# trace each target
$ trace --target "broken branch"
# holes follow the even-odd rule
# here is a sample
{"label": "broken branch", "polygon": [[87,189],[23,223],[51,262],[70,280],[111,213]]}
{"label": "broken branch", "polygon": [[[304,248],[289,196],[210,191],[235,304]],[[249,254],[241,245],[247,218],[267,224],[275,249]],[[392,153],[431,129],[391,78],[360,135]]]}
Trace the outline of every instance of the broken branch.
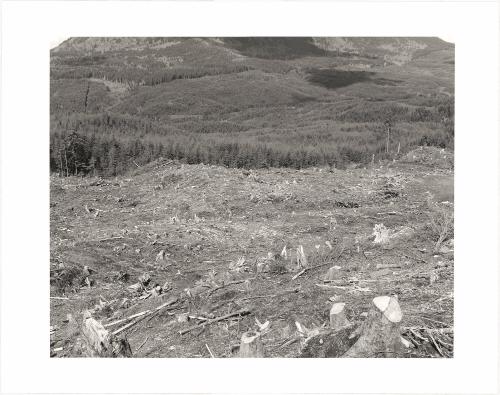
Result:
{"label": "broken branch", "polygon": [[236,316],[243,316],[251,313],[251,311],[247,309],[241,309],[241,310],[231,313],[225,315],[214,319],[208,320],[198,325],[195,325],[186,329],[179,331],[179,335],[183,335],[191,331],[196,329],[205,327],[205,326]]}

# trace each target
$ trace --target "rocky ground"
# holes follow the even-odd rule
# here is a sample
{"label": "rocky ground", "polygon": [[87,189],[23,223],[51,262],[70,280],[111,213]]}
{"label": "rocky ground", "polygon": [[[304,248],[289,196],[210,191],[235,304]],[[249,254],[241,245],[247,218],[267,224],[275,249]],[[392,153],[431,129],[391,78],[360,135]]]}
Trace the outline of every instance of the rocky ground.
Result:
{"label": "rocky ground", "polygon": [[[309,335],[328,325],[330,308],[334,302],[345,302],[348,319],[355,324],[363,322],[373,297],[384,295],[397,295],[403,314],[401,332],[407,346],[401,356],[416,357],[453,357],[453,155],[437,148],[413,151],[396,161],[345,170],[311,168],[306,170],[278,169],[245,170],[203,165],[188,165],[165,160],[158,160],[126,176],[111,179],[51,177],[51,355],[55,357],[87,356],[80,329],[85,309],[109,330],[129,341],[133,357],[230,357],[236,352],[242,333],[248,330],[259,330],[265,355],[271,357],[299,357]],[[325,282],[325,273],[336,265],[336,278]],[[146,314],[130,317],[148,310]]]}

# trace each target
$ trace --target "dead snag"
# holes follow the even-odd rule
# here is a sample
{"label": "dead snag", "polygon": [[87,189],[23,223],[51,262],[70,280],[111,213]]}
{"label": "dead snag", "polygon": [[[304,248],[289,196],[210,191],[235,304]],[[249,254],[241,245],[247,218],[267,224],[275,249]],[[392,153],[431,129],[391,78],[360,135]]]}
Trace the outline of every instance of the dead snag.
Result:
{"label": "dead snag", "polygon": [[118,338],[105,329],[101,323],[94,319],[89,311],[85,311],[84,313],[82,330],[87,347],[88,354],[93,357],[131,357],[132,353],[131,348],[128,342],[125,338]]}
{"label": "dead snag", "polygon": [[350,324],[348,320],[345,315],[345,303],[334,303],[330,311],[330,327],[337,330],[349,325]]}
{"label": "dead snag", "polygon": [[356,343],[342,356],[346,357],[397,357],[403,350],[400,338],[400,325],[402,318],[402,313],[396,296],[380,296],[373,299],[372,306],[365,321],[360,328],[360,336]]}
{"label": "dead snag", "polygon": [[242,334],[239,352],[238,357],[245,358],[259,358],[264,357],[263,348],[262,344],[260,340],[260,333],[253,331],[249,331]]}

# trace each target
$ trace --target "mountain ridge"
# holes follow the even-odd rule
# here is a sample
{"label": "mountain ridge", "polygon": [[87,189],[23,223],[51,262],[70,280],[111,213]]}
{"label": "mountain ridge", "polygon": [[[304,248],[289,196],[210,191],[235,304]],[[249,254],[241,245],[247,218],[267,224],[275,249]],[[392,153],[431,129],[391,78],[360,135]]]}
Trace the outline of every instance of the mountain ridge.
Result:
{"label": "mountain ridge", "polygon": [[[270,37],[179,38],[70,38],[51,52],[51,120],[53,169],[61,169],[59,154],[63,142],[55,143],[73,131],[89,140],[106,145],[96,150],[104,153],[88,153],[83,163],[89,163],[90,156],[109,156],[109,146],[117,146],[119,161],[130,163],[125,152],[134,144],[146,153],[137,161],[145,163],[161,155],[176,159],[233,166],[307,166],[369,161],[374,156],[387,157],[384,122],[393,123],[394,144],[404,152],[419,144],[453,147],[454,80],[454,45],[435,38],[355,38]],[[110,160],[102,159],[96,166],[106,174]]]}

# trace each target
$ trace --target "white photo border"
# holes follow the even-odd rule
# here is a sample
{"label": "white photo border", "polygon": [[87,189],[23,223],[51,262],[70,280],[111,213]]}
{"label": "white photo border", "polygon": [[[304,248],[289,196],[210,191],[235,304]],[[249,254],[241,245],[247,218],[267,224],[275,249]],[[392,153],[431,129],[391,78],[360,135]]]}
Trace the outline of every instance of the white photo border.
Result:
{"label": "white photo border", "polygon": [[[1,185],[0,390],[9,393],[415,393],[496,393],[498,362],[498,147],[498,2],[375,2],[276,1],[256,2],[153,2],[116,1],[94,2],[3,1],[2,6],[1,164]],[[49,357],[49,49],[52,41],[62,36],[426,36],[452,37],[455,43],[456,57],[455,246],[455,357],[451,359],[269,359],[257,360],[223,359],[60,359]]]}

